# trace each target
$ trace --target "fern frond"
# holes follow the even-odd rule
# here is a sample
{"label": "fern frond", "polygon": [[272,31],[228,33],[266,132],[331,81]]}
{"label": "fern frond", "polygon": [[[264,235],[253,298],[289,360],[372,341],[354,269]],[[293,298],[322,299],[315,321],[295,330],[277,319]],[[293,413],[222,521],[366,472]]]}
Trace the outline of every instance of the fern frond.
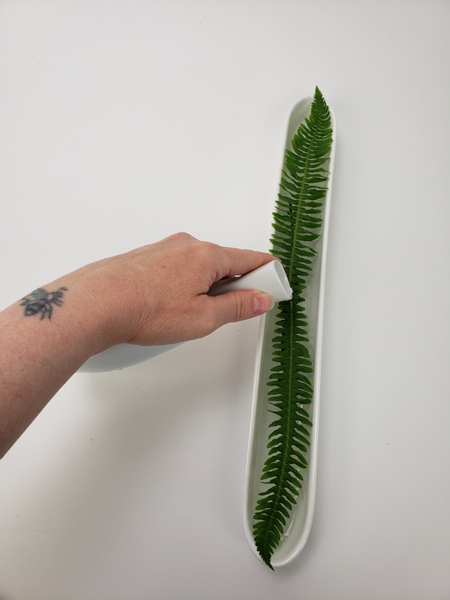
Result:
{"label": "fern frond", "polygon": [[270,388],[268,400],[275,418],[271,424],[268,445],[268,455],[260,480],[269,486],[260,496],[255,508],[253,533],[256,547],[263,561],[272,569],[271,558],[281,540],[296,503],[303,480],[302,470],[306,469],[311,423],[307,408],[313,398],[312,376],[313,365],[308,347],[308,322],[305,307],[305,292],[317,253],[314,244],[319,237],[322,224],[322,205],[327,191],[328,171],[326,167],[332,143],[331,117],[329,109],[320,91],[316,88],[309,116],[300,125],[292,140],[292,149],[286,150],[279,194],[273,219],[272,253],[280,259],[286,271],[293,293],[292,300],[279,303],[274,337],[272,342],[273,366],[267,384]]}

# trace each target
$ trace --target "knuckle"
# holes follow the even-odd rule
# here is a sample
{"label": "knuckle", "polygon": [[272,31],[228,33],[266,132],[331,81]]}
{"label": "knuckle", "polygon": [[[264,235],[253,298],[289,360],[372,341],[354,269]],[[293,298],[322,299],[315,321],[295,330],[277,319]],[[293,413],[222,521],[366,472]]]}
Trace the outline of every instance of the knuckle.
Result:
{"label": "knuckle", "polygon": [[171,235],[166,239],[170,240],[179,241],[184,241],[186,241],[185,242],[196,239],[189,234],[185,232],[178,232]]}
{"label": "knuckle", "polygon": [[235,322],[243,320],[247,317],[247,304],[245,296],[242,294],[236,294],[235,299]]}
{"label": "knuckle", "polygon": [[196,247],[197,257],[202,263],[207,264],[211,263],[215,257],[217,253],[217,245],[209,242],[198,242]]}

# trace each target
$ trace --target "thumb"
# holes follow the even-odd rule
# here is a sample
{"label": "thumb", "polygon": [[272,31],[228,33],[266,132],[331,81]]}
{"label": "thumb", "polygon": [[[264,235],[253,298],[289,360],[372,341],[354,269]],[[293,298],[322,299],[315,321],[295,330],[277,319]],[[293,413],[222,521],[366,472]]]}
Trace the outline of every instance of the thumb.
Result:
{"label": "thumb", "polygon": [[274,302],[271,296],[257,290],[242,290],[238,291],[234,291],[218,296],[212,297],[217,317],[218,326],[232,322],[237,322],[261,315],[269,310],[274,306]]}

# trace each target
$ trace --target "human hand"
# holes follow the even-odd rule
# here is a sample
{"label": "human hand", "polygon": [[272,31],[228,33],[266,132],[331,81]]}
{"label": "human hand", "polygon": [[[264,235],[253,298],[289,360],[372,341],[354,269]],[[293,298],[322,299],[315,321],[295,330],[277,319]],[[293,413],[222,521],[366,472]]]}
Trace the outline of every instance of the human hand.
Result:
{"label": "human hand", "polygon": [[106,313],[109,333],[113,340],[108,345],[125,342],[142,345],[156,345],[180,342],[205,336],[226,323],[239,321],[263,314],[274,305],[269,295],[256,291],[236,291],[214,297],[209,296],[208,292],[213,283],[223,278],[245,274],[275,259],[271,254],[223,247],[200,241],[185,233],[178,233],[161,241],[85,267],[78,272],[84,278],[84,285],[91,280],[93,286],[103,298],[102,303]]}

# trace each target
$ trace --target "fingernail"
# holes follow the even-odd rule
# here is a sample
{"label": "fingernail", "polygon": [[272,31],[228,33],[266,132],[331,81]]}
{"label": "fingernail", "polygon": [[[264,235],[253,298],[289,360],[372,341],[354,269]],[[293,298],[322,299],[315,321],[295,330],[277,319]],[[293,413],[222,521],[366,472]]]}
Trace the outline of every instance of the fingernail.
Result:
{"label": "fingernail", "polygon": [[257,315],[262,314],[270,310],[274,307],[274,302],[271,296],[264,293],[260,292],[254,295],[253,304],[254,314]]}

